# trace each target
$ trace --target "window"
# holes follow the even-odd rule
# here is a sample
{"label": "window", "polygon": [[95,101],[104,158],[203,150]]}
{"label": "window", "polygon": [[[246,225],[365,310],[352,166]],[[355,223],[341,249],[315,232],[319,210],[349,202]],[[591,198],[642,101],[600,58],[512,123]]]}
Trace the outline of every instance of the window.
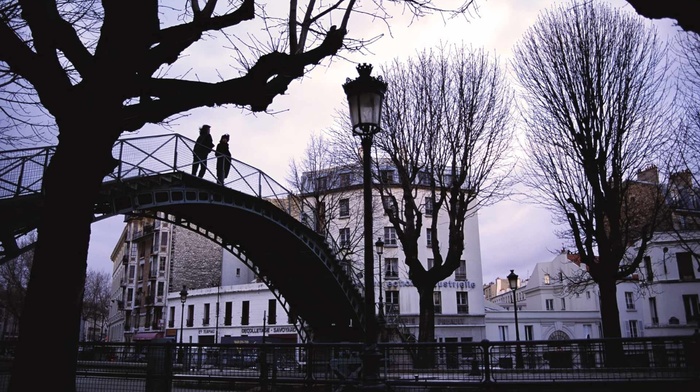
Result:
{"label": "window", "polygon": [[326,207],[325,202],[318,202],[317,205],[316,217],[315,226],[315,231],[318,233],[325,233],[326,223]]}
{"label": "window", "polygon": [[687,324],[691,324],[692,322],[696,322],[700,321],[700,310],[699,297],[696,293],[691,295],[683,295],[683,301],[684,305]]}
{"label": "window", "polygon": [[398,271],[398,258],[385,258],[385,278],[390,279],[398,279],[399,274]]}
{"label": "window", "polygon": [[160,301],[162,301],[162,298],[164,294],[164,286],[165,282],[158,282],[157,285],[157,290],[156,295],[159,297],[161,297]]}
{"label": "window", "polygon": [[381,170],[380,173],[381,182],[384,184],[390,184],[394,183],[394,171],[392,170]]}
{"label": "window", "polygon": [[500,325],[502,326],[498,326],[499,332],[499,336],[501,341],[507,341],[509,340],[508,335],[508,326],[504,325]]}
{"label": "window", "polygon": [[316,177],[316,189],[314,190],[318,191],[316,192],[326,190],[328,185],[328,180],[326,176]]}
{"label": "window", "polygon": [[561,298],[561,309],[562,311],[566,310],[566,303],[565,298]]}
{"label": "window", "polygon": [[394,200],[392,196],[386,195],[388,196],[382,196],[382,204],[386,215],[389,215],[394,216]]}
{"label": "window", "polygon": [[420,185],[430,185],[430,178],[431,178],[429,174],[425,172],[419,172],[418,175],[418,181]]}
{"label": "window", "polygon": [[635,308],[635,306],[633,294],[632,292],[626,292],[624,293],[625,299],[626,309],[629,310],[634,310]]}
{"label": "window", "polygon": [[166,252],[168,247],[168,232],[161,232],[161,237],[160,252]]}
{"label": "window", "polygon": [[166,267],[166,258],[165,256],[161,256],[159,259],[159,272],[161,275],[164,274]]}
{"label": "window", "polygon": [[226,302],[225,305],[224,326],[228,326],[232,325],[232,302]]}
{"label": "window", "polygon": [[423,213],[427,216],[433,216],[433,204],[434,206],[433,197],[431,196],[427,196],[424,200],[424,205],[425,213]]}
{"label": "window", "polygon": [[627,325],[627,337],[634,338],[639,337],[638,328],[638,321],[636,320],[628,320]]}
{"label": "window", "polygon": [[456,292],[457,300],[457,313],[460,314],[468,314],[469,312],[468,299],[468,293],[465,291],[458,291]]}
{"label": "window", "polygon": [[691,252],[677,252],[676,256],[680,280],[693,280],[695,277],[692,264]]}
{"label": "window", "polygon": [[173,328],[175,325],[175,307],[173,306],[172,305],[169,309],[168,326],[169,328]]}
{"label": "window", "polygon": [[656,301],[656,297],[650,297],[649,300],[649,304],[651,320],[652,325],[658,325],[659,321],[658,316]]}
{"label": "window", "polygon": [[348,228],[343,228],[339,229],[339,246],[344,248],[349,246],[350,242],[350,229]]}
{"label": "window", "polygon": [[427,270],[429,270],[433,268],[434,264],[434,259],[430,258],[428,258],[427,261]]}
{"label": "window", "polygon": [[547,299],[545,300],[546,310],[550,311],[554,310],[553,301],[553,299]]}
{"label": "window", "polygon": [[385,307],[386,307],[385,312],[386,314],[397,315],[399,314],[400,307],[399,306],[399,291],[395,290],[387,290],[385,293],[386,302]]}
{"label": "window", "polygon": [[427,228],[426,231],[426,246],[431,247],[432,247],[432,243],[433,231],[431,228]]}
{"label": "window", "polygon": [[646,279],[648,282],[652,282],[654,277],[652,265],[651,258],[650,256],[644,256],[644,262],[646,273]]}
{"label": "window", "polygon": [[210,313],[210,305],[209,303],[205,303],[204,306],[204,314],[202,324],[203,326],[209,325],[210,319],[209,315]]}
{"label": "window", "polygon": [[272,299],[268,300],[268,324],[273,325],[277,323],[276,318],[277,301],[275,299]]}
{"label": "window", "polygon": [[436,290],[433,294],[434,314],[442,314],[441,297],[441,292]]}
{"label": "window", "polygon": [[343,218],[348,217],[349,217],[350,213],[349,204],[349,199],[345,198],[346,199],[341,199],[339,202],[339,217]]}
{"label": "window", "polygon": [[586,295],[587,299],[590,299],[591,297],[590,291],[586,291]]}
{"label": "window", "polygon": [[465,281],[467,278],[466,261],[464,260],[460,260],[460,262],[459,266],[455,272],[455,280],[458,281]]}
{"label": "window", "polygon": [[460,338],[460,343],[467,343],[461,347],[461,355],[463,359],[467,359],[475,357],[474,356],[474,352],[473,345],[469,344],[469,343],[473,342],[473,338],[471,337],[464,337]]}
{"label": "window", "polygon": [[250,302],[248,301],[242,301],[241,325],[249,325],[249,321],[250,313],[249,315],[250,307]]}
{"label": "window", "polygon": [[524,326],[525,340],[534,340],[534,330],[533,325],[526,325]]}
{"label": "window", "polygon": [[195,305],[193,303],[192,305],[188,305],[187,310],[187,314],[186,325],[187,327],[191,327],[195,324],[193,323],[194,319],[194,309]]}
{"label": "window", "polygon": [[593,329],[591,324],[584,324],[583,327],[584,335],[587,339],[592,337],[592,333]]}
{"label": "window", "polygon": [[397,238],[396,231],[394,227],[385,227],[384,230],[384,238],[385,246],[397,246]]}
{"label": "window", "polygon": [[236,277],[240,277],[241,275],[241,270],[240,268],[236,268]]}
{"label": "window", "polygon": [[544,283],[545,285],[549,285],[551,283],[551,279],[549,274],[547,273],[545,273],[544,276]]}
{"label": "window", "polygon": [[351,182],[350,179],[351,181],[350,173],[343,173],[339,174],[339,186],[342,187],[346,187],[350,186]]}

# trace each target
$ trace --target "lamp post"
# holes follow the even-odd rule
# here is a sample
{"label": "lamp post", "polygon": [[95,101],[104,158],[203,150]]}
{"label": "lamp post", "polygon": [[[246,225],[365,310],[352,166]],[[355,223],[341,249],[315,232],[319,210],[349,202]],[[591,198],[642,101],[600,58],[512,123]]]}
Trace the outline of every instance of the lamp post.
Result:
{"label": "lamp post", "polygon": [[185,316],[184,312],[184,308],[186,300],[187,300],[188,292],[185,285],[183,285],[183,289],[180,291],[181,311],[181,317],[180,340],[180,357],[182,361],[184,353],[183,341],[184,325],[184,320]]}
{"label": "lamp post", "polygon": [[378,256],[378,262],[379,284],[379,299],[378,322],[381,328],[385,323],[385,314],[383,300],[382,270],[382,258],[384,243],[380,237],[375,243],[375,249]]}
{"label": "lamp post", "polygon": [[514,273],[514,270],[510,270],[510,273],[507,277],[509,284],[509,286],[513,293],[514,309],[514,314],[516,337],[516,368],[521,369],[523,368],[523,360],[522,351],[519,343],[520,341],[518,321],[517,310],[517,297],[516,293],[518,288],[518,275]]}
{"label": "lamp post", "polygon": [[343,86],[348,102],[351,121],[354,135],[360,137],[362,149],[364,228],[364,281],[365,313],[365,349],[362,357],[363,361],[362,381],[365,386],[373,386],[378,384],[379,359],[380,354],[377,348],[377,322],[374,311],[375,307],[374,298],[374,275],[372,247],[373,217],[372,209],[371,168],[371,148],[373,135],[380,131],[380,123],[382,104],[387,85],[381,77],[377,78],[370,76],[373,67],[369,64],[364,63],[357,66],[359,76],[353,80],[347,79]]}

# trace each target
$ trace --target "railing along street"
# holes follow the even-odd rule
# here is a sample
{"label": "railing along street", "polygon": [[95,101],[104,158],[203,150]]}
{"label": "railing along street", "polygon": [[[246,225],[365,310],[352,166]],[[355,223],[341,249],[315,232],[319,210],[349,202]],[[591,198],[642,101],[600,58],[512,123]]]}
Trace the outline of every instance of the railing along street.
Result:
{"label": "railing along street", "polygon": [[[491,385],[522,385],[557,384],[565,388],[596,383],[601,386],[614,382],[663,382],[668,384],[700,381],[700,341],[697,336],[679,337],[503,342],[427,343],[383,343],[378,346],[382,356],[380,376],[383,385],[398,390],[404,387],[444,388]],[[171,341],[163,343],[142,342],[134,343],[81,343],[78,353],[79,365],[76,381],[81,391],[137,391],[214,390],[223,388],[260,386],[273,390],[278,387],[297,388],[327,387],[337,390],[360,385],[362,344],[309,343],[305,344],[218,344],[210,345],[188,344],[179,345]],[[6,391],[14,343],[4,342],[0,344],[2,363],[0,377],[0,391]],[[624,354],[623,360],[613,366],[606,362],[606,348],[611,343],[622,345]],[[521,369],[516,365],[515,354],[519,344],[524,358]]]}

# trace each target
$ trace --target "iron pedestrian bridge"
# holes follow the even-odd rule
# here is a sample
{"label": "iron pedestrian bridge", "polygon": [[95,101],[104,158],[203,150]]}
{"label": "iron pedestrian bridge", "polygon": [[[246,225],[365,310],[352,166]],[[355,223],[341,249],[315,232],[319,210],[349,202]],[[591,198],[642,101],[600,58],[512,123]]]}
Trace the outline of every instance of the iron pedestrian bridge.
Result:
{"label": "iron pedestrian bridge", "polygon": [[[223,186],[216,182],[216,159],[212,151],[204,178],[191,175],[194,141],[177,134],[158,136],[122,138],[114,145],[112,153],[119,163],[112,173],[104,178],[98,202],[94,207],[94,222],[117,215],[142,215],[154,217],[157,211],[165,213],[164,220],[196,232],[220,245],[244,262],[268,287],[289,313],[295,316],[297,330],[304,341],[360,341],[364,335],[365,307],[361,289],[338,259],[340,249],[294,217],[301,214],[304,202],[263,172],[233,158],[231,171]],[[41,193],[43,176],[57,146],[44,147],[0,152],[0,264],[28,250],[33,244],[22,246],[20,239],[37,228],[42,197]]]}

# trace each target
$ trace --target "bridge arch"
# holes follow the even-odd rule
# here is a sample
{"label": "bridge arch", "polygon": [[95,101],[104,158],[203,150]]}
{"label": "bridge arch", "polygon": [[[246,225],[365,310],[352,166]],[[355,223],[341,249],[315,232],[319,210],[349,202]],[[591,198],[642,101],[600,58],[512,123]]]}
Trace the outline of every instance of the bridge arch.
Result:
{"label": "bridge arch", "polygon": [[[293,211],[291,198],[279,197],[290,193],[274,187],[278,184],[256,169],[234,159],[232,171],[234,177],[223,187],[208,179],[209,174],[203,179],[188,174],[191,162],[178,157],[190,157],[194,142],[179,135],[167,135],[158,137],[125,139],[118,142],[112,151],[121,163],[113,173],[105,178],[95,210],[95,221],[113,216],[139,213],[146,214],[158,211],[174,217],[172,223],[192,230],[219,244],[250,267],[281,301],[287,311],[292,311],[299,321],[297,327],[303,337],[318,341],[360,341],[364,335],[364,301],[360,292],[337,260],[334,252],[322,237],[285,211]],[[36,228],[41,197],[41,177],[56,147],[18,151],[0,151],[0,215],[12,218],[0,220],[0,240],[4,256],[17,255],[16,238]],[[287,200],[291,206],[283,205]]]}

